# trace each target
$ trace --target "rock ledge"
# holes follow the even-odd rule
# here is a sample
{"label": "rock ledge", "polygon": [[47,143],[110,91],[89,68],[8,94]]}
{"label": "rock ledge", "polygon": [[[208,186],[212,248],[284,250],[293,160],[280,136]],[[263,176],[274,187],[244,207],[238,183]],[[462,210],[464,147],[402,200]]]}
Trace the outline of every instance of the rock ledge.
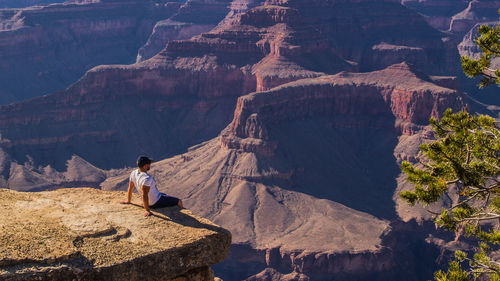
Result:
{"label": "rock ledge", "polygon": [[196,216],[187,210],[175,207],[161,209],[153,212],[154,216],[145,218],[138,198],[134,198],[131,205],[122,205],[117,202],[127,197],[124,192],[109,192],[86,188],[78,188],[35,193],[22,193],[0,188],[0,280],[179,280],[213,280],[213,274],[209,266],[225,260],[231,241],[231,234],[226,230],[215,225],[209,221]]}

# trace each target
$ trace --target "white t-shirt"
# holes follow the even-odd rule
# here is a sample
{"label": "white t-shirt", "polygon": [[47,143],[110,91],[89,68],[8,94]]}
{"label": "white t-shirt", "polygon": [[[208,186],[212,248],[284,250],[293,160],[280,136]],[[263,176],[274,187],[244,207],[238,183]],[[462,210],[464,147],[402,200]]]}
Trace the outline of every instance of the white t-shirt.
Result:
{"label": "white t-shirt", "polygon": [[143,185],[151,187],[148,193],[149,205],[151,206],[153,205],[160,199],[161,195],[157,188],[156,183],[153,177],[150,175],[144,172],[140,172],[138,168],[131,173],[130,177],[130,181],[134,183],[135,187],[139,193],[140,194],[142,195],[142,188],[141,188]]}

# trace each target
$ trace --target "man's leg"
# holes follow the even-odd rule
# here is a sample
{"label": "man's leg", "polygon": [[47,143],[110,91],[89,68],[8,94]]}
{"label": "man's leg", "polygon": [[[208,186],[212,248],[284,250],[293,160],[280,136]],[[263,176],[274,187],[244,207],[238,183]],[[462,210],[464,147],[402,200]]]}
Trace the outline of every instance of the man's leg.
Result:
{"label": "man's leg", "polygon": [[183,208],[183,203],[181,199],[179,199],[178,202],[178,206],[182,208]]}
{"label": "man's leg", "polygon": [[154,209],[168,207],[177,206],[181,206],[182,208],[182,202],[180,202],[181,200],[175,197],[164,195],[162,195],[158,201],[150,208]]}

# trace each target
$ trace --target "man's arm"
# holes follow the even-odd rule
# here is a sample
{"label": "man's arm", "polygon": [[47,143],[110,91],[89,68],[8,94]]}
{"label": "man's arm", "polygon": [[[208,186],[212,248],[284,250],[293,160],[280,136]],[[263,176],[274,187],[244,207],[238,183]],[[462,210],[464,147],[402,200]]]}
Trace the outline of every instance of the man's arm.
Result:
{"label": "man's arm", "polygon": [[142,191],[142,195],[143,205],[146,211],[144,215],[147,216],[151,215],[151,214],[149,206],[149,200],[148,195],[150,188],[149,186],[143,185],[141,187]]}
{"label": "man's arm", "polygon": [[134,187],[135,187],[134,183],[131,181],[129,181],[128,192],[127,197],[127,201],[121,201],[120,203],[124,204],[128,204],[131,203],[131,199]]}

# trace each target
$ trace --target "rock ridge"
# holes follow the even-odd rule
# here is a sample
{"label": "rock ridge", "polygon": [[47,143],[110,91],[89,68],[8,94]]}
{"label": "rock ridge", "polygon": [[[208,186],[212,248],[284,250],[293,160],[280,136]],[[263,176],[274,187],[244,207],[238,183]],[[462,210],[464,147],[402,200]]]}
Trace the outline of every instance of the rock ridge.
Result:
{"label": "rock ridge", "polygon": [[[221,135],[221,146],[230,149],[238,149],[270,155],[278,145],[270,138],[267,126],[287,120],[304,118],[314,116],[337,116],[337,127],[383,126],[381,128],[390,128],[396,126],[400,133],[411,135],[427,124],[429,117],[439,117],[446,108],[460,109],[464,105],[459,90],[442,87],[432,80],[441,81],[440,77],[430,77],[418,71],[412,66],[405,63],[389,66],[384,70],[366,73],[354,73],[344,72],[334,75],[300,80],[279,86],[268,91],[256,92],[239,98],[236,107],[233,121],[224,131]],[[374,123],[372,119],[362,118],[355,118],[354,122],[345,117],[352,116],[360,117],[364,115],[381,117],[385,115],[387,120],[396,119],[391,123]]]}

